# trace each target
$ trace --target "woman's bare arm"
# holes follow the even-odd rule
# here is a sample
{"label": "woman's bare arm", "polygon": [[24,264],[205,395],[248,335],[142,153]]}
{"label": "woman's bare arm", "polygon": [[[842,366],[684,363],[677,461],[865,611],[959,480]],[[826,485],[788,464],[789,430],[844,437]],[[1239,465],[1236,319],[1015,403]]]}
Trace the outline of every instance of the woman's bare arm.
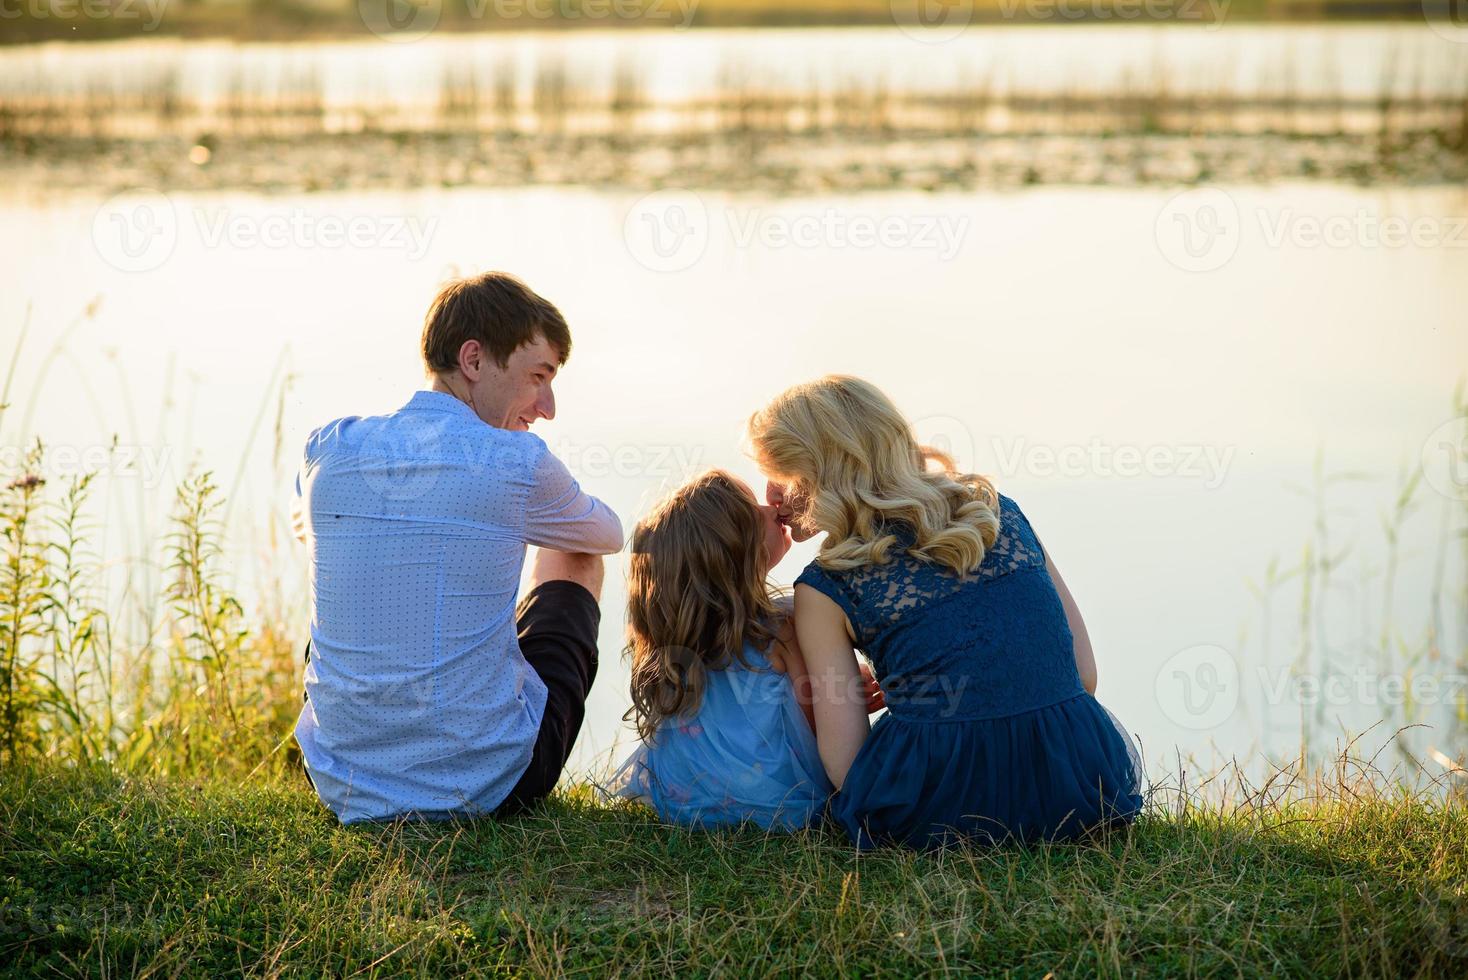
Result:
{"label": "woman's bare arm", "polygon": [[798,583],[795,589],[796,631],[810,682],[817,742],[823,765],[834,787],[839,790],[857,753],[870,730],[864,687],[843,611],[835,602],[817,590]]}
{"label": "woman's bare arm", "polygon": [[1044,552],[1047,570],[1060,597],[1069,627],[1073,635],[1075,661],[1084,689],[1094,695],[1097,688],[1098,679],[1095,658],[1085,624],[1075,601],[1047,552]]}
{"label": "woman's bare arm", "polygon": [[[772,668],[787,675],[792,683],[798,703],[813,731],[815,727],[813,703],[809,673],[802,654],[795,625],[793,597],[781,596],[774,603],[785,617],[767,658]],[[859,660],[858,666],[863,685],[863,694],[868,714],[873,713],[885,707],[885,696],[874,676],[871,668],[865,661]],[[844,625],[850,635],[849,622]]]}

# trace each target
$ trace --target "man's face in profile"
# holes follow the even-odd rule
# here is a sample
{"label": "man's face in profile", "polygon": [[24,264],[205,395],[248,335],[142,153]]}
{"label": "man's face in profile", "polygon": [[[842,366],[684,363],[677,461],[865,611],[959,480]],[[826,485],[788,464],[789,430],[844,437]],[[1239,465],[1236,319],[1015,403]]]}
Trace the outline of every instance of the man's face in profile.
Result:
{"label": "man's face in profile", "polygon": [[555,402],[552,383],[558,371],[560,357],[558,350],[541,336],[514,350],[503,369],[498,365],[488,351],[481,348],[478,353],[477,376],[469,381],[472,404],[480,418],[488,424],[502,429],[526,431],[538,420],[555,418]]}

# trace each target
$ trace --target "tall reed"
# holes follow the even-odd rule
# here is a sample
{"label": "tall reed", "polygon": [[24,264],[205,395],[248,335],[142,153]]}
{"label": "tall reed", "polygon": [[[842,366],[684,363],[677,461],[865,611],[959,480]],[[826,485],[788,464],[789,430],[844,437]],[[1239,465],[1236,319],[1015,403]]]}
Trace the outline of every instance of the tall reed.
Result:
{"label": "tall reed", "polygon": [[39,443],[27,455],[27,471],[8,482],[0,499],[0,533],[4,537],[5,563],[0,589],[0,760],[9,763],[44,746],[42,716],[51,700],[40,649],[46,637],[46,611],[54,583],[46,549],[42,514],[44,480],[35,473],[43,449]]}
{"label": "tall reed", "polygon": [[155,597],[162,636],[128,648],[115,643],[114,619],[101,600],[103,562],[92,549],[85,514],[96,473],[81,474],[64,482],[58,495],[48,496],[49,481],[39,475],[44,448],[38,442],[0,496],[5,563],[0,597],[0,762],[45,756],[79,764],[107,762],[145,771],[179,774],[244,774],[285,764],[290,755],[277,752],[287,739],[299,699],[293,639],[278,601],[255,625],[227,584],[220,495],[211,473],[190,474],[178,489],[164,545],[167,582]]}
{"label": "tall reed", "polygon": [[[1296,611],[1293,634],[1283,639],[1295,651],[1287,669],[1298,703],[1297,720],[1301,758],[1321,765],[1335,754],[1334,742],[1343,730],[1357,730],[1373,721],[1386,730],[1403,730],[1389,745],[1408,771],[1461,771],[1468,760],[1468,501],[1443,496],[1438,511],[1431,562],[1424,617],[1403,615],[1403,579],[1412,553],[1405,548],[1410,525],[1424,519],[1433,502],[1419,467],[1404,467],[1372,533],[1342,534],[1336,523],[1342,514],[1335,493],[1341,487],[1371,479],[1369,473],[1330,470],[1319,452],[1313,465],[1311,486],[1294,488],[1310,501],[1313,518],[1296,563],[1286,565],[1271,558],[1261,581],[1248,583],[1258,605],[1259,625],[1257,657],[1244,650],[1241,659],[1274,671],[1273,651],[1288,623],[1281,623],[1277,609],[1292,588]],[[1331,684],[1344,678],[1353,680],[1363,699],[1343,705],[1330,703]],[[1453,418],[1468,418],[1468,396],[1461,385],[1453,395]],[[1415,690],[1431,691],[1431,697],[1416,697]],[[1353,617],[1359,626],[1346,631]]]}

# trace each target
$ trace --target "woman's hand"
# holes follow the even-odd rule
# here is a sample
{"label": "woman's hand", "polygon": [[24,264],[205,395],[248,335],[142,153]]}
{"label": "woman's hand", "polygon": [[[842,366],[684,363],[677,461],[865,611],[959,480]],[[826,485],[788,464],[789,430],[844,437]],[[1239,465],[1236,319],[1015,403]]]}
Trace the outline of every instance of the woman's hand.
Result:
{"label": "woman's hand", "polygon": [[871,666],[862,661],[859,665],[859,670],[863,685],[868,715],[885,707],[885,697],[873,673]]}

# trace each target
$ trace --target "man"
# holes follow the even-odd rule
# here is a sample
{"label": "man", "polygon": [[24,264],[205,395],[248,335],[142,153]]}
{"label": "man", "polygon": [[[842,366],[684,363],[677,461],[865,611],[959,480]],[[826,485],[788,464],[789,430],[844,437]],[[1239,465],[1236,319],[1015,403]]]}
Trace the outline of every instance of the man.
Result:
{"label": "man", "polygon": [[[421,348],[430,385],[392,415],[342,418],[311,433],[296,486],[297,535],[309,546],[312,612],[305,682],[307,700],[294,731],[309,775],[322,801],[345,823],[413,815],[424,817],[513,813],[550,793],[577,737],[596,668],[602,557],[622,547],[621,521],[604,503],[584,493],[564,465],[528,427],[556,414],[552,383],[571,350],[570,332],[558,309],[510,275],[491,273],[446,284],[425,319]],[[538,546],[530,589],[517,608],[515,600],[528,544]]]}

